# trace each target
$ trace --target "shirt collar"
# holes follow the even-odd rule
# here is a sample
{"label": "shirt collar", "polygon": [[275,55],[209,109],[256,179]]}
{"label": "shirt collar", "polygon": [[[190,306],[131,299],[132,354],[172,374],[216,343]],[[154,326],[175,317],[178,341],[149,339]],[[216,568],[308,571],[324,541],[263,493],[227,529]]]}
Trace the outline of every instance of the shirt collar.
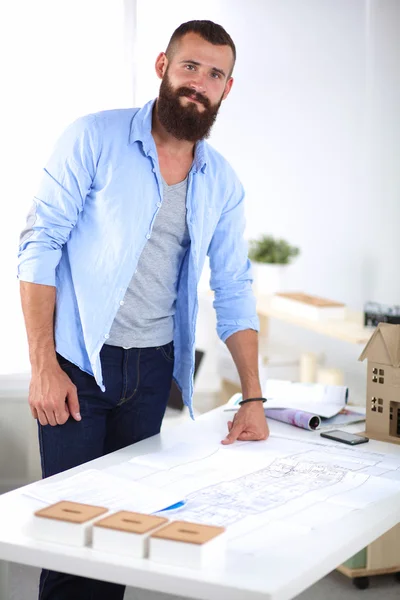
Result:
{"label": "shirt collar", "polygon": [[[148,156],[149,154],[153,156],[156,152],[154,140],[151,134],[153,109],[156,99],[153,99],[144,105],[134,116],[132,120],[129,138],[129,142],[132,144],[138,141],[142,143],[144,153]],[[201,140],[195,144],[194,167],[195,172],[201,171],[204,172],[207,165],[207,149],[205,140]]]}

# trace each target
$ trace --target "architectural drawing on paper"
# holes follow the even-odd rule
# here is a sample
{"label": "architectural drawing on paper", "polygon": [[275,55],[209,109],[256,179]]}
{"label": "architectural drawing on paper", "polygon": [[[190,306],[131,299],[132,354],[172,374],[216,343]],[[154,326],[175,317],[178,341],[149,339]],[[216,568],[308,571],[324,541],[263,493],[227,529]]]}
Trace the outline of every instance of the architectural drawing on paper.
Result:
{"label": "architectural drawing on paper", "polygon": [[333,465],[302,461],[295,459],[284,458],[276,460],[267,467],[229,481],[224,481],[188,495],[184,508],[179,510],[179,517],[189,521],[228,526],[248,516],[255,515],[276,508],[309,492],[338,484],[344,480],[347,470]]}

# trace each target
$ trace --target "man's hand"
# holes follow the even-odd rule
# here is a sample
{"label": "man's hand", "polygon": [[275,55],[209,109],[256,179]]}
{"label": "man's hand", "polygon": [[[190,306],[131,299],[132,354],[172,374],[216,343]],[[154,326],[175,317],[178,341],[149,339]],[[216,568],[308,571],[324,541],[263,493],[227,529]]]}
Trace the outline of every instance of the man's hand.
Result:
{"label": "man's hand", "polygon": [[68,419],[70,415],[77,421],[81,420],[79,404],[76,387],[66,373],[57,365],[42,370],[38,372],[33,371],[29,391],[29,404],[33,418],[38,419],[41,425],[63,425]]}
{"label": "man's hand", "polygon": [[260,400],[243,404],[235,415],[233,421],[228,421],[228,426],[229,432],[226,438],[222,440],[222,444],[227,445],[232,443],[237,440],[244,441],[252,441],[266,440],[269,435],[269,428],[265,416],[263,403]]}

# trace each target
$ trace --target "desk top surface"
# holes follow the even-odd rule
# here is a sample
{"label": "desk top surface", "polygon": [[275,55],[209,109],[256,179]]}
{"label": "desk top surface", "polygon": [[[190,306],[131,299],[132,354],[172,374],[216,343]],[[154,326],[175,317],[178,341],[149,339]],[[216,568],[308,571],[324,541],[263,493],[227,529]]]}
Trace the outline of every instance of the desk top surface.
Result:
{"label": "desk top surface", "polygon": [[[34,511],[44,505],[24,494],[28,486],[0,496],[0,559],[63,571],[187,597],[208,600],[243,600],[289,600],[314,583],[395,525],[400,521],[400,493],[360,509],[335,522],[335,526],[323,524],[305,535],[294,535],[288,544],[273,546],[260,556],[237,552],[228,552],[225,568],[196,570],[175,567],[94,551],[90,548],[79,548],[36,541],[23,534],[24,527]],[[104,469],[122,469],[124,464],[133,457],[170,448],[178,442],[194,443],[207,441],[218,443],[226,435],[226,422],[232,415],[216,409],[191,422],[168,428],[159,435],[51,478],[56,481],[89,468]],[[318,432],[310,432],[270,420],[271,435],[279,437],[289,437],[295,440],[322,442]],[[358,447],[359,452],[379,452],[400,457],[400,445],[371,441]],[[350,431],[362,430],[362,426],[353,426]],[[325,439],[324,444],[328,445],[333,443]],[[264,534],[268,537],[268,526]]]}

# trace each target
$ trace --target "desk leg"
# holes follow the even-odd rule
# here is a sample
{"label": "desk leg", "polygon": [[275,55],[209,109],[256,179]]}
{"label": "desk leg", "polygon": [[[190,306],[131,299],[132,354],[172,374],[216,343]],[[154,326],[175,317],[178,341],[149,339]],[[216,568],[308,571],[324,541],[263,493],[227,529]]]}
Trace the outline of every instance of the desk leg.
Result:
{"label": "desk leg", "polygon": [[4,561],[0,560],[0,598],[6,600],[9,598],[9,591],[8,586],[9,576],[8,578],[9,563]]}

